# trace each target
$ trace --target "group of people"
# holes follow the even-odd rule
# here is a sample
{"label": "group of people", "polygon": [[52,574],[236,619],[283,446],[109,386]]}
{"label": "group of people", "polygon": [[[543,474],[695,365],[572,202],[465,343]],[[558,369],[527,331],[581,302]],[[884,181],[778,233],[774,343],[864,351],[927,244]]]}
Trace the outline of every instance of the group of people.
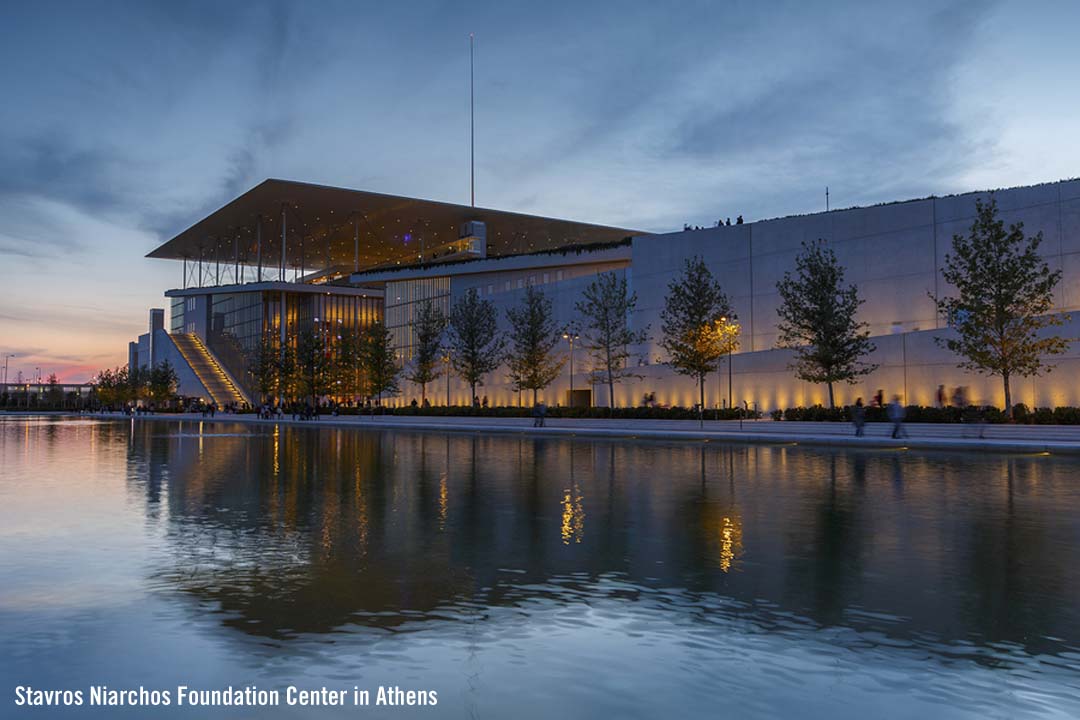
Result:
{"label": "group of people", "polygon": [[[960,386],[956,387],[950,397],[944,385],[939,385],[936,394],[937,407],[941,408],[952,407],[959,408],[961,412],[960,419],[965,426],[964,436],[967,437],[967,427],[977,428],[979,438],[985,438],[985,417],[983,409],[970,403],[967,388]],[[893,425],[891,437],[897,439],[910,437],[903,425],[907,411],[899,395],[895,395],[888,405],[884,405],[884,392],[879,389],[870,402],[872,407],[886,407],[887,418]],[[857,438],[865,435],[866,408],[860,396],[850,410],[851,418]]]}
{"label": "group of people", "polygon": [[543,401],[539,401],[534,405],[532,413],[534,421],[533,423],[533,427],[544,427],[547,413],[547,406]]}
{"label": "group of people", "polygon": [[279,405],[275,406],[268,403],[264,403],[258,407],[257,412],[259,419],[279,419],[283,418],[284,414],[282,407]]}
{"label": "group of people", "polygon": [[[714,227],[719,227],[730,226],[733,224],[730,217],[727,217],[726,222],[722,219],[717,221]],[[688,223],[684,223],[684,231],[699,230],[703,230],[707,228],[697,225],[692,225]],[[744,219],[740,214],[736,220],[735,224],[740,225],[744,224]]]}
{"label": "group of people", "polygon": [[[906,409],[902,403],[899,395],[894,395],[893,400],[887,405],[887,417],[893,425],[891,437],[896,439],[909,437],[903,425],[906,414]],[[855,436],[860,437],[865,436],[866,408],[861,397],[858,397],[851,410],[851,417],[855,430]],[[875,395],[872,402],[874,406],[881,407],[884,403],[884,393],[880,390]]]}
{"label": "group of people", "polygon": [[214,417],[219,411],[225,414],[239,414],[246,411],[250,408],[246,403],[242,405],[233,402],[226,403],[219,409],[215,402],[206,403],[204,402],[199,402],[189,407],[189,411],[196,412],[200,412],[203,417]]}

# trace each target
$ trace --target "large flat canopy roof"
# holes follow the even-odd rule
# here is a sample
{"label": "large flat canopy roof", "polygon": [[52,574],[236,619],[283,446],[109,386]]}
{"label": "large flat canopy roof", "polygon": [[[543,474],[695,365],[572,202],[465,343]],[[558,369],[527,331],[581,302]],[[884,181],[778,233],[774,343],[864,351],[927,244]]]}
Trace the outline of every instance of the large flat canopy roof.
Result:
{"label": "large flat canopy roof", "polygon": [[260,235],[262,266],[273,267],[281,264],[282,249],[281,232],[283,207],[286,221],[286,267],[321,268],[354,267],[354,233],[359,232],[359,269],[413,263],[458,239],[461,223],[474,220],[486,222],[488,257],[516,254],[586,243],[609,242],[645,232],[370,192],[275,179],[268,179],[158,247],[146,256],[153,258],[235,262],[253,265],[259,262]]}

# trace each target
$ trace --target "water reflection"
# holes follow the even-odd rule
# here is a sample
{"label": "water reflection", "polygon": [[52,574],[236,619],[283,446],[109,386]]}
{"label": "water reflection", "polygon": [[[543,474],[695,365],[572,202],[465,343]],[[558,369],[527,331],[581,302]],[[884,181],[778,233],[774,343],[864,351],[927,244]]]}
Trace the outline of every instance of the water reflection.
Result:
{"label": "water reflection", "polygon": [[[349,661],[455,688],[454,714],[506,716],[534,697],[537,717],[556,688],[583,714],[652,715],[674,707],[705,716],[720,695],[740,717],[803,714],[833,717],[876,708],[886,696],[906,698],[883,716],[939,715],[944,706],[985,715],[1019,692],[1033,715],[1080,708],[1073,681],[1080,670],[1080,488],[1075,481],[1080,462],[1060,457],[927,454],[900,451],[836,452],[799,447],[684,443],[636,443],[190,423],[118,422],[0,422],[1,574],[12,579],[0,597],[0,633],[9,649],[0,669],[28,667],[68,682],[73,657],[84,657],[86,682],[103,682],[97,645],[74,655],[68,637],[152,636],[158,653],[139,660],[134,639],[112,682],[152,682],[139,674],[169,658],[218,658],[217,675],[238,684],[271,666],[290,680],[300,673],[356,679],[335,665]],[[805,689],[817,683],[837,699],[804,707]],[[199,633],[227,653],[188,647]],[[72,607],[62,623],[46,608]]]}
{"label": "water reflection", "polygon": [[277,428],[234,440],[219,434],[250,430],[215,427],[216,437],[189,438],[175,426],[136,424],[129,447],[130,481],[145,498],[149,518],[166,524],[174,561],[157,579],[221,610],[222,622],[243,632],[279,638],[298,633],[326,632],[351,622],[388,629],[426,617],[437,623],[458,602],[516,603],[561,578],[573,586],[611,576],[640,588],[681,587],[694,594],[715,593],[780,614],[793,612],[823,626],[871,626],[894,637],[1017,643],[1033,653],[1060,652],[1077,636],[1080,586],[1073,556],[1078,534],[1074,463],[1050,458],[926,456],[900,452],[836,453],[789,447],[646,444]]}

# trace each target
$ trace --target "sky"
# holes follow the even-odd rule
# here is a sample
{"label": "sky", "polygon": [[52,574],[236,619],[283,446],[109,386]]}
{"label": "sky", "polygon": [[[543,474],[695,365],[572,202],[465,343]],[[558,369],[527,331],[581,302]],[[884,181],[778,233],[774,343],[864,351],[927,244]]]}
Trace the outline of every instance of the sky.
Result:
{"label": "sky", "polygon": [[268,176],[467,204],[469,198],[468,35],[475,33],[477,205],[651,231],[669,231],[741,214],[748,220],[823,210],[826,185],[833,208],[1056,180],[1080,176],[1080,54],[1075,50],[1080,3],[1072,2],[644,2],[271,2],[56,2],[4,3],[0,25],[0,328],[0,355],[11,355],[9,377],[57,374],[62,381],[86,381],[101,368],[125,364],[127,342],[146,330],[148,307],[166,307],[163,291],[181,284],[180,263],[143,258],[149,251]]}

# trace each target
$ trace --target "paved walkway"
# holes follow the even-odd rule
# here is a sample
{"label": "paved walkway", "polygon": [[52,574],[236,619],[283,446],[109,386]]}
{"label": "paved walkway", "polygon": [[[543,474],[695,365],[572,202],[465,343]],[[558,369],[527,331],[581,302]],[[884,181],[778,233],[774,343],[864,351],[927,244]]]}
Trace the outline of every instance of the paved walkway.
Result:
{"label": "paved walkway", "polygon": [[265,424],[283,423],[300,425],[493,434],[515,434],[672,440],[718,440],[767,443],[793,443],[813,445],[877,448],[914,448],[1003,452],[1080,454],[1080,426],[1030,425],[987,425],[980,427],[957,424],[910,423],[903,426],[909,437],[894,440],[890,437],[892,426],[886,423],[867,423],[865,437],[855,437],[851,424],[830,422],[736,421],[706,421],[702,430],[696,420],[673,420],[548,419],[545,428],[532,428],[532,418],[381,416],[323,416],[313,421],[261,420],[252,415],[219,414],[213,420],[194,414],[137,416],[138,419],[195,420]]}

